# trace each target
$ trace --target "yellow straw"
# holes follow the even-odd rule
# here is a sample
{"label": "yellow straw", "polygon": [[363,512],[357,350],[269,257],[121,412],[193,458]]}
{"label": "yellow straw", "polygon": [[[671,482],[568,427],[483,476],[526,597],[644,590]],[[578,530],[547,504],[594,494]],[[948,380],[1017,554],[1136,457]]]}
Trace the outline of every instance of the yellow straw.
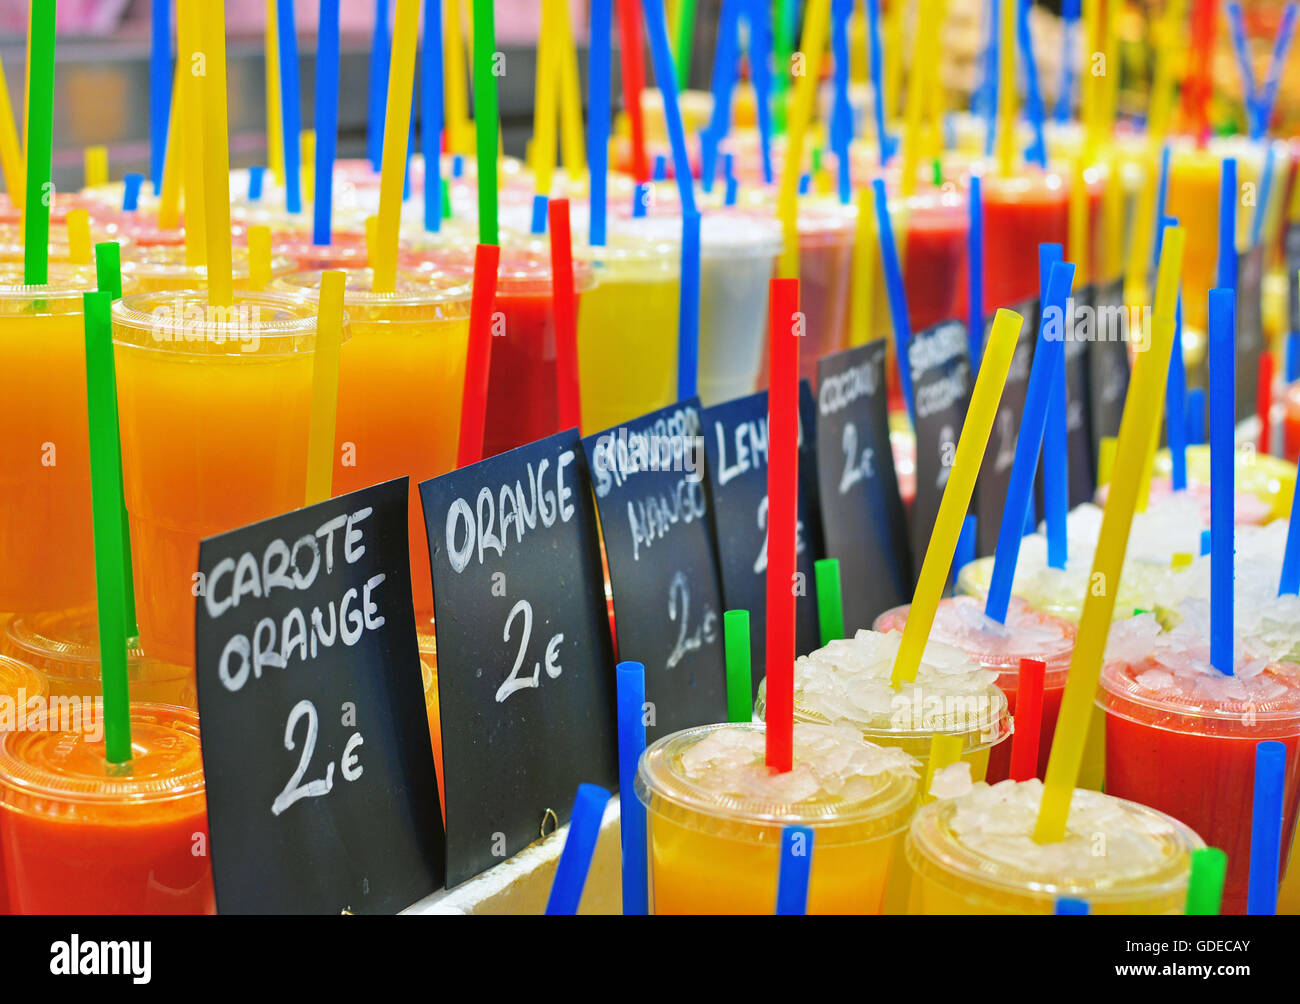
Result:
{"label": "yellow straw", "polygon": [[250,278],[250,287],[256,291],[264,290],[272,279],[271,231],[267,225],[256,225],[249,228],[247,237],[248,243]]}
{"label": "yellow straw", "polygon": [[559,86],[558,55],[555,50],[558,16],[557,3],[564,0],[542,0],[541,16],[542,24],[537,53],[538,64],[535,79],[533,133],[531,148],[531,163],[535,176],[536,193],[550,195],[556,159],[556,105],[559,99]]}
{"label": "yellow straw", "polygon": [[944,133],[945,95],[940,68],[944,55],[940,26],[946,23],[948,11],[948,0],[933,0],[932,25],[933,46],[931,53],[932,65],[928,66],[929,85],[927,89],[927,98],[929,117],[927,129],[929,140],[926,151],[926,157],[932,159],[941,157],[944,151]]}
{"label": "yellow straw", "polygon": [[182,170],[180,149],[183,127],[180,123],[180,116],[183,60],[178,59],[176,64],[171,99],[168,135],[164,160],[163,183],[159,198],[158,225],[160,229],[177,229],[180,225],[179,205],[180,201]]}
{"label": "yellow straw", "polygon": [[872,331],[877,263],[877,247],[873,196],[871,188],[863,187],[859,192],[857,202],[857,219],[853,265],[853,286],[851,296],[851,345],[866,344],[874,336]]}
{"label": "yellow straw", "polygon": [[[1162,394],[1156,405],[1156,420],[1151,432],[1140,479],[1136,507],[1138,512],[1146,512],[1149,503],[1151,482],[1153,476],[1155,456],[1159,446],[1160,434],[1160,422],[1164,398]],[[1178,272],[1166,271],[1162,245],[1162,254],[1153,309],[1153,318],[1174,318],[1179,277]],[[1177,364],[1183,365],[1181,358]]]}
{"label": "yellow straw", "polygon": [[7,86],[5,82],[3,65],[0,61],[0,168],[3,172],[6,189],[9,194],[11,205],[19,209],[25,205],[25,162],[19,140]]}
{"label": "yellow straw", "polygon": [[1078,156],[1074,163],[1074,171],[1069,195],[1068,236],[1070,260],[1076,263],[1075,287],[1082,288],[1091,280],[1089,238],[1089,201],[1084,159]]}
{"label": "yellow straw", "polygon": [[378,238],[378,216],[373,215],[366,217],[364,223],[368,264],[373,269],[376,259]]}
{"label": "yellow straw", "polygon": [[891,685],[896,689],[915,680],[938,605],[947,584],[956,547],[966,515],[1005,383],[1023,319],[1015,312],[1000,307],[996,314],[974,388],[915,591],[892,673]]}
{"label": "yellow straw", "polygon": [[1010,178],[1015,171],[1016,159],[1017,113],[1018,99],[1016,88],[1016,22],[1018,3],[1004,0],[1000,5],[999,111],[998,158],[1000,175]]}
{"label": "yellow straw", "polygon": [[1114,436],[1104,436],[1099,440],[1098,486],[1109,484],[1112,479],[1113,474],[1117,442]]}
{"label": "yellow straw", "polygon": [[302,174],[302,189],[306,196],[311,199],[314,205],[315,193],[315,177],[314,173],[316,138],[316,131],[308,129],[301,132],[300,137],[300,162]]}
{"label": "yellow straw", "polygon": [[883,52],[884,115],[887,127],[896,118],[899,106],[903,67],[903,22],[905,3],[900,1],[887,4],[883,20],[884,38],[882,46]]}
{"label": "yellow straw", "polygon": [[1118,0],[1108,0],[1106,5],[1105,36],[1106,72],[1099,85],[1101,92],[1099,104],[1099,125],[1097,131],[1097,139],[1099,144],[1104,146],[1114,133],[1114,126],[1117,110],[1118,87],[1120,72],[1117,25]]}
{"label": "yellow straw", "polygon": [[280,82],[278,39],[277,0],[266,0],[266,26],[264,38],[265,90],[266,98],[266,124],[268,165],[277,185],[284,186],[284,160],[282,126],[282,104]]}
{"label": "yellow straw", "polygon": [[931,793],[931,789],[935,775],[940,771],[960,760],[963,744],[962,736],[953,734],[934,733],[931,738],[929,754],[920,791],[921,803],[928,804],[936,799]]}
{"label": "yellow straw", "polygon": [[225,21],[224,3],[205,3],[200,5],[202,12],[202,38],[206,59],[202,79],[203,177],[208,276],[208,301],[211,306],[224,307],[233,304],[233,275],[229,191],[229,153]]}
{"label": "yellow straw", "polygon": [[1081,11],[1084,41],[1081,74],[1081,106],[1080,115],[1084,136],[1083,154],[1086,161],[1090,162],[1096,157],[1099,92],[1100,82],[1094,72],[1094,53],[1099,51],[1101,42],[1098,4],[1101,0],[1083,0]]}
{"label": "yellow straw", "polygon": [[1143,163],[1144,176],[1138,198],[1131,239],[1125,285],[1124,298],[1126,303],[1146,303],[1148,276],[1148,265],[1153,246],[1154,218],[1157,196],[1157,161],[1153,151],[1148,151]]}
{"label": "yellow straw", "polygon": [[1094,704],[1091,714],[1082,763],[1075,788],[1097,791],[1103,791],[1105,770],[1105,738],[1106,714],[1104,710]]}
{"label": "yellow straw", "polygon": [[1165,16],[1159,30],[1160,34],[1155,47],[1155,63],[1148,116],[1148,130],[1152,147],[1161,147],[1170,127],[1174,105],[1175,79],[1180,45],[1178,41],[1186,14],[1186,0],[1167,0]]}
{"label": "yellow straw", "polygon": [[68,211],[66,218],[69,246],[69,261],[73,264],[89,264],[93,261],[89,214],[87,209],[80,208]]}
{"label": "yellow straw", "polygon": [[313,364],[312,392],[307,457],[307,482],[305,504],[312,505],[332,497],[332,473],[344,301],[345,273],[339,269],[322,272],[318,310],[318,323]]}
{"label": "yellow straw", "polygon": [[180,123],[183,176],[185,227],[185,264],[191,268],[206,265],[206,212],[203,196],[203,178],[204,168],[202,124],[203,108],[195,60],[200,27],[197,20],[200,14],[199,5],[180,3],[177,8],[178,28],[178,75],[180,83],[182,115],[172,121]]}
{"label": "yellow straw", "polygon": [[89,188],[105,185],[109,179],[108,149],[101,145],[87,147],[84,152],[84,178],[85,186]]}
{"label": "yellow straw", "polygon": [[[1125,555],[1145,453],[1163,401],[1174,331],[1173,313],[1155,313],[1149,350],[1139,354],[1124,408],[1116,454],[1115,477],[1108,494],[1090,580],[1102,588],[1090,588],[1086,596],[1044,782],[1044,792],[1033,838],[1041,843],[1063,839],[1070,805],[1082,762],[1103,658]],[[1184,232],[1176,227],[1165,231],[1159,268],[1158,288],[1175,288],[1184,250]]]}
{"label": "yellow straw", "polygon": [[1125,224],[1124,215],[1124,195],[1121,160],[1113,155],[1108,163],[1108,169],[1103,199],[1105,247],[1104,263],[1098,262],[1103,272],[1098,278],[1105,281],[1112,281],[1123,276],[1123,245]]}
{"label": "yellow straw", "polygon": [[906,125],[903,138],[903,171],[900,190],[905,198],[914,194],[924,139],[923,132],[923,118],[936,56],[938,21],[934,9],[934,0],[920,0],[919,22],[914,41],[911,79],[908,87],[906,107]]}
{"label": "yellow straw", "polygon": [[373,259],[373,287],[375,292],[390,293],[395,290],[400,223],[414,81],[420,0],[397,0],[393,34],[386,110],[377,233]]}
{"label": "yellow straw", "polygon": [[445,119],[450,150],[455,153],[468,154],[473,152],[474,137],[468,121],[468,104],[464,37],[462,33],[461,6],[460,0],[445,0],[443,5],[444,15],[444,31]]}
{"label": "yellow straw", "polygon": [[809,0],[806,10],[800,50],[804,59],[803,73],[796,81],[793,109],[788,121],[788,134],[784,168],[779,191],[778,212],[783,228],[784,245],[780,262],[780,275],[785,278],[797,278],[799,273],[799,253],[797,219],[798,182],[802,169],[804,141],[813,113],[813,104],[821,67],[830,15],[830,0]]}
{"label": "yellow straw", "polygon": [[570,16],[569,3],[564,0],[558,4],[560,48],[558,54],[558,73],[561,125],[561,142],[563,162],[571,184],[585,172],[586,166],[581,97],[578,74],[578,64]]}

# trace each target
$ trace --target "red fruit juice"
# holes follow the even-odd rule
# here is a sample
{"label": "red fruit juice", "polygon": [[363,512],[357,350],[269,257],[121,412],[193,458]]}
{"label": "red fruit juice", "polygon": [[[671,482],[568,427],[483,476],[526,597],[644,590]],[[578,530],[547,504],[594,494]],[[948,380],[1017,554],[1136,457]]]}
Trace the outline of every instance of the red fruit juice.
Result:
{"label": "red fruit juice", "polygon": [[1038,255],[1040,243],[1066,244],[1068,233],[1068,191],[1060,175],[1031,171],[1010,178],[988,175],[983,178],[984,220],[984,308],[987,316],[1000,307],[1007,307],[1038,296],[1040,288]]}

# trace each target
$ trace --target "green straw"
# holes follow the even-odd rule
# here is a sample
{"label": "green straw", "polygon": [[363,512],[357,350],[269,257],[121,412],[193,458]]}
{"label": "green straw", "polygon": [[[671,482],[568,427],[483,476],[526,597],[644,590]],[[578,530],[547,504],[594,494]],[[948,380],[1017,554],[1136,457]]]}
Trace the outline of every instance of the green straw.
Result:
{"label": "green straw", "polygon": [[837,559],[821,559],[815,562],[815,576],[821,644],[825,647],[830,641],[844,638],[844,623],[840,566]]}
{"label": "green straw", "polygon": [[789,87],[792,51],[792,40],[789,27],[793,19],[792,14],[793,0],[779,0],[773,34],[776,63],[774,79],[774,96],[775,100],[774,117],[775,132],[779,135],[786,133],[786,114],[787,110],[786,95]]}
{"label": "green straw", "polygon": [[126,580],[121,492],[122,479],[113,367],[110,312],[112,300],[108,292],[84,294],[86,369],[93,524],[106,757],[111,764],[124,764],[131,760],[126,619],[123,584]]}
{"label": "green straw", "polygon": [[452,219],[452,206],[449,191],[449,185],[445,183],[441,187],[442,219],[447,220]]}
{"label": "green straw", "polygon": [[[121,481],[120,441],[118,447],[119,495],[122,505],[121,521],[123,534],[124,590],[126,636],[130,640],[139,636],[134,592],[129,519],[125,505],[124,486]],[[95,250],[97,281],[99,291],[109,293],[113,300],[121,299],[122,293],[120,246],[116,241],[96,243]],[[111,350],[108,359],[113,397],[113,414],[118,415],[114,359]]]}
{"label": "green straw", "polygon": [[1219,915],[1227,861],[1225,852],[1217,848],[1209,847],[1192,851],[1189,882],[1185,915]]}
{"label": "green straw", "polygon": [[26,202],[24,216],[24,278],[27,285],[45,285],[48,281],[48,250],[50,206],[53,192],[51,182],[53,96],[55,67],[55,34],[56,0],[32,0],[29,39],[28,113],[26,129],[27,168]]}
{"label": "green straw", "polygon": [[724,612],[724,644],[726,667],[726,683],[728,718],[730,723],[745,723],[753,720],[750,630],[750,618],[748,610],[730,610]]}
{"label": "green straw", "polygon": [[493,5],[492,0],[474,0],[473,8],[474,116],[477,143],[480,243],[495,245],[499,243],[498,220],[498,99],[497,80],[494,71],[496,48]]}
{"label": "green straw", "polygon": [[679,91],[688,89],[693,43],[693,33],[696,11],[696,0],[679,0],[674,28],[675,42],[674,61],[676,65]]}
{"label": "green straw", "polygon": [[934,158],[932,162],[932,182],[934,187],[938,188],[942,186],[943,182],[943,178],[942,163],[940,158]]}

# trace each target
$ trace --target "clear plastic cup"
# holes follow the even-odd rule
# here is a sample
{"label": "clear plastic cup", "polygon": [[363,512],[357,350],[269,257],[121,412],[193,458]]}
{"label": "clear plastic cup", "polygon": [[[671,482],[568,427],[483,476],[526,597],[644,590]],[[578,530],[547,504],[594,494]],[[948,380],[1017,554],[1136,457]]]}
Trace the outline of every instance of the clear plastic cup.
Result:
{"label": "clear plastic cup", "polygon": [[272,293],[236,292],[233,306],[209,311],[205,293],[193,291],[145,293],[125,298],[113,306],[113,321],[126,504],[130,520],[138,619],[142,646],[153,656],[181,666],[194,666],[194,589],[200,540],[298,508],[305,498],[307,442],[316,330],[316,305],[304,298]]}
{"label": "clear plastic cup", "polygon": [[[1239,449],[1235,453],[1236,520],[1239,524],[1248,522],[1262,524],[1289,516],[1296,483],[1296,464],[1281,458],[1255,450]],[[1210,449],[1206,444],[1188,445],[1186,453],[1189,489],[1204,498],[1205,524],[1208,528],[1208,501],[1210,486]],[[1172,461],[1168,451],[1162,450],[1157,456],[1154,467],[1154,474],[1163,479],[1171,474]],[[1152,495],[1160,494],[1158,483],[1153,483]],[[1288,452],[1286,456],[1295,456],[1296,452]]]}
{"label": "clear plastic cup", "polygon": [[[871,744],[899,748],[922,763],[928,763],[934,735],[959,736],[962,745],[960,759],[970,765],[972,779],[983,780],[987,774],[991,753],[1000,746],[1007,747],[1011,729],[1007,698],[996,685],[996,673],[979,667],[954,646],[928,643],[915,681],[895,690],[890,682],[901,634],[859,630],[852,639],[840,639],[795,661],[793,717],[800,722],[850,724]],[[754,717],[766,720],[766,679],[760,683]]]}
{"label": "clear plastic cup", "polygon": [[[30,716],[41,709],[41,698],[46,697],[45,682],[32,668],[0,654],[0,741],[7,732],[25,730]],[[0,845],[0,915],[9,914],[8,896],[3,848]]]}
{"label": "clear plastic cup", "polygon": [[[84,294],[98,289],[94,266],[50,266],[47,285],[24,286],[22,265],[0,263],[0,429],[4,430],[0,440],[0,611],[29,612],[84,606],[95,601],[83,305]],[[134,291],[134,281],[124,276],[124,292]]]}
{"label": "clear plastic cup", "polygon": [[1085,900],[1092,914],[1152,915],[1184,913],[1192,852],[1205,844],[1186,824],[1143,805],[1084,789],[1073,792],[1065,838],[1059,842],[1039,845],[1032,836],[1044,788],[1035,778],[1025,782],[1006,781],[992,787],[977,784],[965,794],[932,803],[917,812],[906,838],[906,857],[912,870],[908,913],[930,915],[1054,914],[1056,899],[1066,897]]}
{"label": "clear plastic cup", "polygon": [[[984,615],[982,601],[966,595],[941,600],[929,636],[931,640],[960,649],[978,666],[997,674],[997,685],[1006,696],[1011,715],[1015,714],[1021,660],[1027,658],[1042,661],[1045,666],[1037,772],[1040,777],[1044,774],[1075,642],[1076,627],[1068,622],[1035,610],[1017,597],[1011,597],[1004,626]],[[987,770],[987,780],[992,784],[1009,776],[1011,743],[1004,741],[991,749]],[[910,606],[899,606],[880,615],[873,626],[878,631],[903,631]]]}
{"label": "clear plastic cup", "polygon": [[308,237],[293,233],[273,235],[272,244],[275,254],[292,260],[295,271],[309,272],[332,269],[357,270],[368,266],[368,249],[364,235],[335,233],[328,245],[317,245]]}
{"label": "clear plastic cup", "polygon": [[[158,244],[133,248],[124,258],[122,268],[124,280],[128,276],[135,280],[141,293],[204,289],[207,285],[207,266],[187,266],[184,246],[178,245]],[[248,289],[250,278],[248,250],[238,246],[233,251],[233,272],[235,289]],[[273,255],[271,261],[271,276],[278,277],[286,275],[295,270],[294,261],[282,255]]]}
{"label": "clear plastic cup", "polygon": [[752,723],[701,726],[663,737],[648,748],[639,762],[635,786],[637,796],[646,807],[651,907],[658,914],[771,914],[775,906],[782,828],[793,824],[814,828],[807,912],[831,914],[882,912],[886,888],[917,800],[916,764],[899,750],[873,747],[850,728],[797,724],[794,730],[794,768],[785,774],[770,774],[764,763],[765,725]]}
{"label": "clear plastic cup", "polygon": [[991,315],[996,308],[1011,306],[1039,295],[1038,247],[1042,243],[1066,244],[1068,233],[1068,191],[1064,180],[1055,173],[1030,170],[1010,177],[1003,177],[995,173],[985,174],[982,180],[982,193],[984,201],[984,302],[986,314]]}
{"label": "clear plastic cup", "polygon": [[811,200],[801,206],[798,218],[798,231],[800,247],[800,309],[806,320],[805,334],[800,349],[800,376],[816,385],[818,359],[848,345],[849,310],[856,211],[835,202]]}

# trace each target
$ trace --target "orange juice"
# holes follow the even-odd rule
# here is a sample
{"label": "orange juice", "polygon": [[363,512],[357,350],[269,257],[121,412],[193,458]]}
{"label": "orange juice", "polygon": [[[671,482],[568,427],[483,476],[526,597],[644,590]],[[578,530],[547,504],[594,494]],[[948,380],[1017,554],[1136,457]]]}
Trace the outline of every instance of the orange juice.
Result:
{"label": "orange juice", "polygon": [[[184,246],[163,244],[138,245],[123,252],[123,277],[130,276],[135,279],[141,292],[205,289],[207,284],[207,266],[187,266]],[[247,248],[237,247],[233,253],[233,262],[235,289],[249,289],[249,259]],[[292,259],[278,254],[271,257],[271,274],[278,277],[288,274],[296,268]]]}

